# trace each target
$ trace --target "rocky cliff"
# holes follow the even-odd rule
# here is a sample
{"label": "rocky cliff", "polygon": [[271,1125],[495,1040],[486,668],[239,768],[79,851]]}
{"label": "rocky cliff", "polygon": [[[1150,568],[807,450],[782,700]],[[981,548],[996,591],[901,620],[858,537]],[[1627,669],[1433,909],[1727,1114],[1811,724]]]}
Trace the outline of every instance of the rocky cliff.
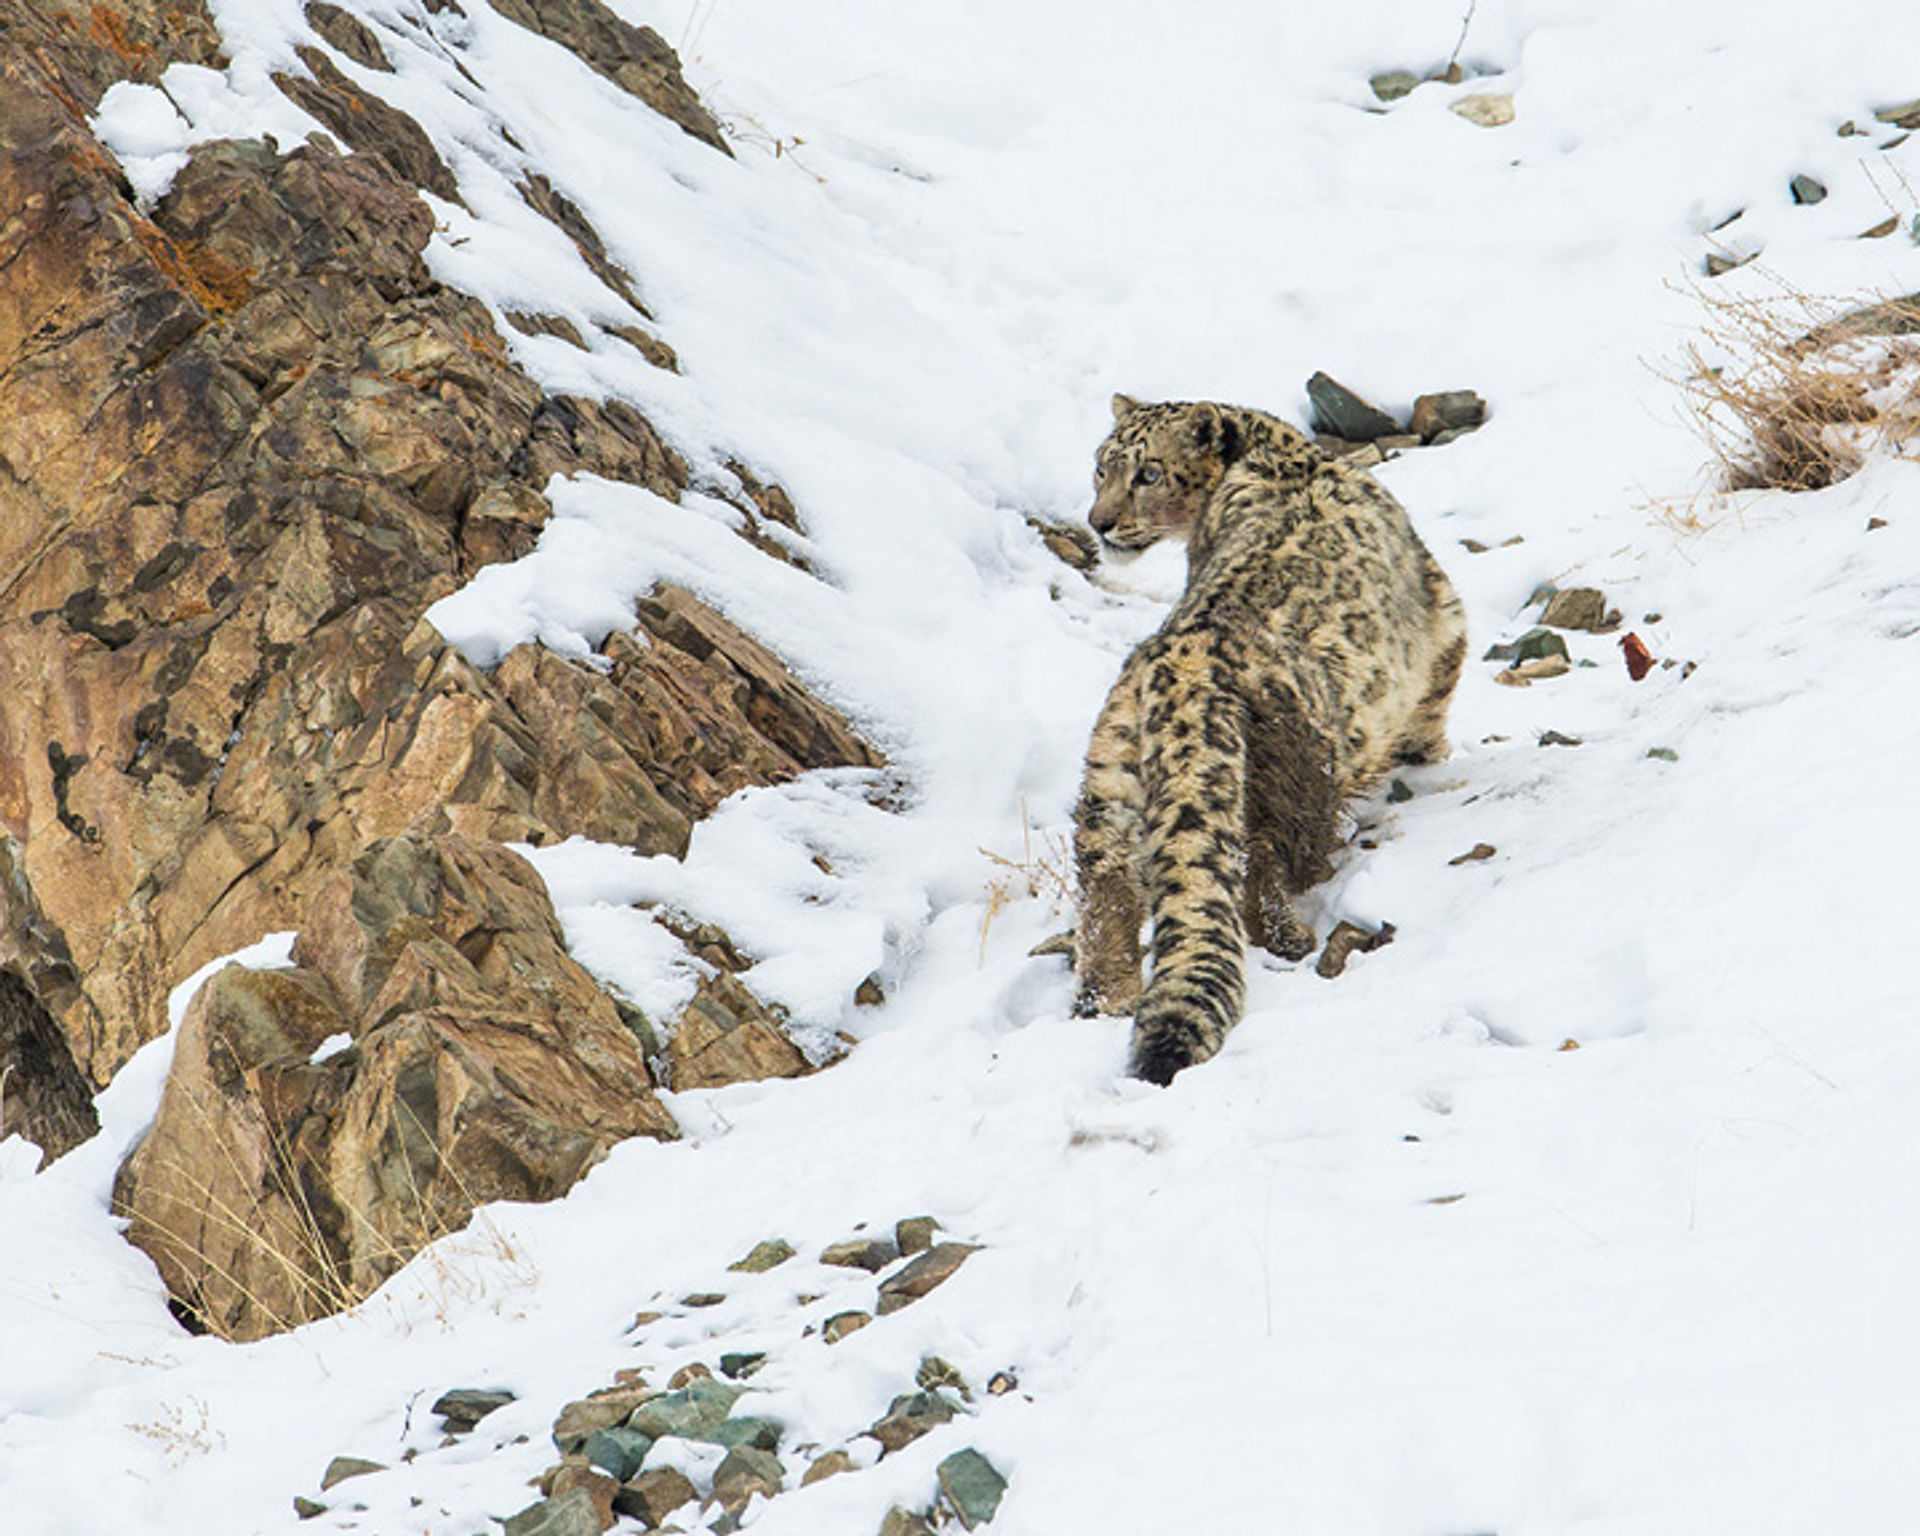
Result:
{"label": "rocky cliff", "polygon": [[[660,590],[594,669],[526,645],[484,673],[450,648],[421,615],[483,565],[527,552],[547,515],[550,478],[584,472],[678,496],[686,467],[639,412],[619,401],[551,395],[511,362],[487,306],[436,281],[421,258],[434,224],[419,187],[456,200],[460,189],[421,127],[342,73],[330,53],[382,70],[380,40],[349,13],[316,0],[307,17],[324,42],[277,83],[333,136],[204,143],[148,212],[88,130],[88,111],[114,79],[154,79],[169,61],[218,62],[219,34],[196,0],[0,3],[0,678],[0,1123],[59,1155],[92,1131],[91,1095],[167,1023],[167,991],[200,966],[271,930],[300,929],[294,971],[224,974],[193,1005],[156,1129],[123,1173],[119,1198],[190,1320],[240,1336],[272,1330],[357,1298],[480,1199],[557,1195],[619,1136],[673,1134],[651,1086],[670,1054],[569,961],[538,877],[498,843],[586,836],[652,853],[682,853],[694,822],[735,789],[874,754],[771,655],[687,592]],[[587,0],[516,0],[501,13],[562,43],[723,154],[726,144],[662,41]],[[746,991],[722,975],[700,998],[701,1045],[745,1027],[763,1046],[712,1055],[706,1071],[799,1071],[805,1065]],[[623,274],[577,209],[536,176],[521,189],[635,312],[633,334],[671,364]],[[747,479],[764,512],[791,519],[784,495]]]}

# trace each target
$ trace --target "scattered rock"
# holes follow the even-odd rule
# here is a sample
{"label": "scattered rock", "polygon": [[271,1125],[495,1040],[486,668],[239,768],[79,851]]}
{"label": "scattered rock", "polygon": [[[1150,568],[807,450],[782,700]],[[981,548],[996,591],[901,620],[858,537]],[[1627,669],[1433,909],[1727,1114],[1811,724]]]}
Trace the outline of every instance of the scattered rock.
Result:
{"label": "scattered rock", "polygon": [[767,1450],[750,1446],[740,1446],[730,1450],[713,1475],[713,1499],[727,1512],[738,1515],[756,1494],[769,1498],[779,1495],[784,1482],[785,1470],[779,1459]]}
{"label": "scattered rock", "polygon": [[698,1498],[698,1492],[684,1474],[673,1468],[661,1468],[641,1473],[624,1484],[613,1497],[613,1509],[617,1513],[637,1520],[649,1530],[658,1528],[672,1513]]}
{"label": "scattered rock", "polygon": [[637,1408],[628,1421],[629,1427],[655,1439],[670,1435],[688,1439],[703,1439],[728,1417],[734,1404],[746,1389],[710,1378],[696,1379],[683,1389],[654,1398]]}
{"label": "scattered rock", "polygon": [[468,1432],[488,1415],[516,1400],[516,1393],[503,1389],[452,1389],[442,1394],[432,1405],[430,1411],[442,1418],[447,1429],[454,1432]]}
{"label": "scattered rock", "polygon": [[1414,797],[1412,789],[1401,779],[1393,778],[1385,795],[1386,802],[1390,804],[1400,804],[1408,802]]}
{"label": "scattered rock", "polygon": [[867,1433],[880,1442],[886,1455],[895,1452],[934,1429],[955,1419],[958,1410],[946,1399],[937,1393],[921,1391],[896,1397],[891,1403],[887,1414],[873,1424]]}
{"label": "scattered rock", "polygon": [[801,1479],[801,1486],[809,1486],[827,1478],[856,1470],[857,1465],[849,1452],[843,1449],[836,1449],[825,1453],[814,1459]]}
{"label": "scattered rock", "polygon": [[1662,746],[1656,746],[1648,749],[1645,754],[1646,758],[1669,762],[1678,762],[1679,754],[1673,749]]}
{"label": "scattered rock", "polygon": [[1708,253],[1704,259],[1703,269],[1707,277],[1715,278],[1737,269],[1751,261],[1757,256],[1758,251],[1740,254],[1715,250]]}
{"label": "scattered rock", "polygon": [[927,1251],[933,1244],[934,1238],[939,1230],[939,1223],[930,1216],[901,1218],[895,1225],[895,1240],[900,1254],[910,1256]]}
{"label": "scattered rock", "polygon": [[995,1396],[1005,1395],[1017,1389],[1019,1384],[1016,1375],[1011,1371],[1000,1371],[990,1378],[987,1387],[988,1394]]}
{"label": "scattered rock", "polygon": [[699,1438],[705,1442],[731,1448],[745,1446],[769,1452],[777,1447],[782,1436],[782,1426],[774,1420],[757,1416],[739,1415],[727,1418]]}
{"label": "scattered rock", "polygon": [[1882,123],[1910,130],[1920,129],[1920,98],[1903,104],[1876,110],[1874,115],[1876,120]]}
{"label": "scattered rock", "polygon": [[1636,682],[1643,679],[1652,667],[1654,658],[1638,635],[1631,632],[1621,638],[1619,642],[1630,678]]}
{"label": "scattered rock", "polygon": [[827,1344],[836,1344],[849,1335],[869,1325],[874,1319],[868,1312],[854,1310],[835,1314],[827,1318],[822,1326],[822,1336]]}
{"label": "scattered rock", "polygon": [[1583,631],[1598,631],[1607,626],[1609,614],[1604,595],[1599,589],[1586,587],[1556,590],[1548,599],[1540,621],[1542,625],[1568,630]]}
{"label": "scattered rock", "polygon": [[504,1520],[504,1536],[600,1536],[603,1529],[592,1499],[584,1489],[575,1488],[556,1498],[543,1499]]}
{"label": "scattered rock", "polygon": [[629,323],[605,325],[606,332],[635,348],[649,364],[664,371],[679,373],[680,369],[676,350],[659,337],[640,326]]}
{"label": "scattered rock", "polygon": [[1369,78],[1369,85],[1376,98],[1383,103],[1389,103],[1405,98],[1421,83],[1420,77],[1407,70],[1390,70],[1375,74]]}
{"label": "scattered rock", "polygon": [[1562,675],[1572,669],[1568,659],[1560,655],[1549,655],[1518,662],[1513,666],[1495,674],[1494,681],[1498,684],[1511,687],[1528,687],[1535,681]]}
{"label": "scattered rock", "polygon": [[552,1431],[552,1439],[557,1449],[564,1455],[580,1451],[591,1437],[599,1431],[625,1425],[636,1410],[661,1394],[640,1382],[632,1385],[603,1389],[584,1399],[567,1404],[556,1418]]}
{"label": "scattered rock", "polygon": [[1473,390],[1452,390],[1420,395],[1414,400],[1408,430],[1426,443],[1435,443],[1444,432],[1458,434],[1478,429],[1485,422],[1487,411],[1486,401]]}
{"label": "scattered rock", "polygon": [[392,72],[392,65],[376,35],[357,17],[326,0],[308,0],[304,12],[306,20],[328,45],[364,67],[383,72]]}
{"label": "scattered rock", "polygon": [[653,1443],[652,1437],[622,1424],[594,1431],[587,1436],[581,1449],[591,1465],[602,1469],[619,1482],[627,1481],[639,1472]]}
{"label": "scattered rock", "polygon": [[792,1245],[780,1239],[768,1239],[759,1243],[745,1256],[728,1267],[730,1271],[750,1273],[763,1273],[771,1270],[795,1256],[796,1251]]}
{"label": "scattered rock", "polygon": [[933,1528],[924,1516],[895,1505],[888,1513],[880,1526],[879,1536],[933,1536]]}
{"label": "scattered rock", "polygon": [[765,1352],[730,1352],[721,1354],[718,1362],[721,1374],[728,1379],[743,1380],[750,1378],[766,1364],[768,1357]]}
{"label": "scattered rock", "polygon": [[885,1316],[924,1296],[950,1278],[977,1249],[978,1245],[948,1242],[937,1244],[880,1285],[877,1309],[878,1315]]}
{"label": "scattered rock", "polygon": [[330,1506],[302,1495],[296,1495],[292,1501],[297,1517],[302,1520],[309,1520],[327,1512]]}
{"label": "scattered rock", "polygon": [[957,1392],[963,1400],[971,1399],[971,1393],[961,1372],[949,1362],[938,1356],[929,1355],[923,1357],[916,1371],[916,1383],[922,1390],[930,1392],[940,1388],[949,1388]]}
{"label": "scattered rock", "polygon": [[1337,924],[1328,938],[1315,967],[1317,975],[1331,980],[1342,974],[1351,956],[1357,952],[1371,952],[1392,942],[1397,931],[1392,923],[1383,923],[1378,930],[1368,930],[1359,925],[1343,920]]}
{"label": "scattered rock", "polygon": [[617,1479],[591,1465],[583,1456],[564,1458],[561,1465],[551,1470],[541,1490],[551,1500],[562,1500],[576,1493],[584,1494],[590,1502],[598,1529],[603,1531],[611,1528],[615,1521],[613,1501],[621,1485]]}
{"label": "scattered rock", "polygon": [[937,1475],[942,1494],[965,1529],[972,1530],[992,1520],[1007,1489],[1007,1482],[985,1457],[971,1447],[950,1455],[939,1463]]}
{"label": "scattered rock", "polygon": [[1373,446],[1385,454],[1397,453],[1422,446],[1422,439],[1419,434],[1412,432],[1388,434],[1375,440]]}
{"label": "scattered rock", "polygon": [[1460,98],[1448,105],[1450,110],[1470,123],[1485,128],[1504,126],[1514,121],[1515,113],[1512,95],[1504,93],[1477,93]]}
{"label": "scattered rock", "polygon": [[1876,531],[1889,525],[1887,520],[1877,516],[1870,516],[1866,524],[1865,531]]}
{"label": "scattered rock", "polygon": [[1534,627],[1514,641],[1497,643],[1484,652],[1483,660],[1506,661],[1517,664],[1546,657],[1569,658],[1567,644],[1562,637],[1546,627]]}
{"label": "scattered rock", "polygon": [[819,1257],[820,1262],[831,1266],[857,1268],[876,1274],[901,1257],[900,1251],[893,1242],[881,1239],[851,1239],[832,1244],[822,1251]]}
{"label": "scattered rock", "polygon": [[1809,175],[1802,173],[1792,177],[1789,184],[1790,193],[1794,204],[1805,206],[1816,205],[1828,196],[1828,190],[1821,182]]}
{"label": "scattered rock", "polygon": [[1540,733],[1536,743],[1542,747],[1558,746],[1567,747],[1577,747],[1583,744],[1582,739],[1566,735],[1556,730],[1550,729]]}
{"label": "scattered rock", "polygon": [[92,1137],[99,1130],[93,1087],[76,1066],[64,1034],[24,980],[11,970],[0,969],[0,1100],[0,1139],[15,1132],[41,1147],[44,1164]]}
{"label": "scattered rock", "polygon": [[1484,861],[1493,858],[1498,850],[1492,845],[1483,842],[1475,844],[1470,850],[1449,860],[1449,866],[1459,866],[1474,862]]}
{"label": "scattered rock", "polygon": [[513,329],[526,336],[546,336],[561,340],[581,350],[588,350],[586,341],[576,325],[567,317],[549,313],[518,311],[505,311],[502,316]]}
{"label": "scattered rock", "polygon": [[328,1465],[321,1479],[321,1491],[327,1491],[340,1482],[356,1477],[387,1470],[386,1464],[375,1461],[349,1456],[335,1456]]}
{"label": "scattered rock", "polygon": [[1397,434],[1401,428],[1392,416],[1367,401],[1323,372],[1317,372],[1307,381],[1306,390],[1312,407],[1314,429],[1354,443],[1372,443],[1375,439]]}
{"label": "scattered rock", "polygon": [[738,1082],[802,1076],[812,1070],[811,1064],[781,1029],[779,1016],[765,1006],[735,977],[724,972],[704,979],[675,1025],[666,1050],[669,1081],[676,1090],[722,1086]]}
{"label": "scattered rock", "polygon": [[305,76],[275,71],[273,81],[288,98],[320,121],[352,150],[378,158],[396,177],[454,203],[461,203],[458,184],[419,124],[379,96],[356,85],[320,49],[300,44],[295,51],[309,73]]}
{"label": "scattered rock", "polygon": [[1899,228],[1900,220],[1899,215],[1891,215],[1859,233],[1858,239],[1880,239],[1892,234]]}

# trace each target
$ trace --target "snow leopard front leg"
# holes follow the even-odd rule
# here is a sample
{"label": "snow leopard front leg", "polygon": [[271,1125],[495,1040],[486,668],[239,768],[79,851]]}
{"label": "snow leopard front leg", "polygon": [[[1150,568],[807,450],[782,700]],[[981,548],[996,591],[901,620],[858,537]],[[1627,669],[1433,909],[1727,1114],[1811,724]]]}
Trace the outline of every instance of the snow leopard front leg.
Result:
{"label": "snow leopard front leg", "polygon": [[1075,941],[1078,993],[1075,1011],[1083,1016],[1133,1013],[1141,990],[1141,930],[1147,909],[1142,874],[1146,798],[1141,772],[1142,666],[1138,651],[1128,661],[1110,693],[1092,733],[1075,821],[1075,849],[1079,894]]}

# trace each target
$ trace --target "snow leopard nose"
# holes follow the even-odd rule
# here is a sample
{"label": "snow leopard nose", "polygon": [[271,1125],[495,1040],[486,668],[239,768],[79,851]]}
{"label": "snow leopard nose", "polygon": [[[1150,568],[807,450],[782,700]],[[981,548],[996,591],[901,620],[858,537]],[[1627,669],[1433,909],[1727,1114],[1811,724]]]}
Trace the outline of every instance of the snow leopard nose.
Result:
{"label": "snow leopard nose", "polygon": [[1097,498],[1087,517],[1090,527],[1098,534],[1104,537],[1109,534],[1119,521],[1123,508],[1119,501],[1103,498]]}

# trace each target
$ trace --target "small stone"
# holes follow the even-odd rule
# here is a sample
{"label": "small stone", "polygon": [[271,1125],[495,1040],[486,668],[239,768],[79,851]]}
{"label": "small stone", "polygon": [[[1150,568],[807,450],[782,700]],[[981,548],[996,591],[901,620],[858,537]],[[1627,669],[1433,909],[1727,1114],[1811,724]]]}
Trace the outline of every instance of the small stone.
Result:
{"label": "small stone", "polygon": [[747,1446],[764,1451],[776,1450],[784,1429],[778,1422],[764,1417],[749,1415],[741,1415],[727,1418],[699,1438],[706,1443],[715,1444],[731,1448]]}
{"label": "small stone", "polygon": [[1479,554],[1488,552],[1489,546],[1478,540],[1467,538],[1462,538],[1457,542],[1470,553]]}
{"label": "small stone", "polygon": [[1391,781],[1385,797],[1388,804],[1403,804],[1414,798],[1413,791],[1400,779],[1396,778]]}
{"label": "small stone", "polygon": [[836,1344],[849,1335],[869,1325],[873,1320],[872,1314],[855,1310],[835,1314],[826,1319],[822,1327],[822,1336],[827,1344]]}
{"label": "small stone", "polygon": [[1314,430],[1337,436],[1353,443],[1370,444],[1376,439],[1397,434],[1402,430],[1395,419],[1322,371],[1316,371],[1307,382],[1306,389],[1313,411]]}
{"label": "small stone", "polygon": [[1378,930],[1370,931],[1359,925],[1344,920],[1337,924],[1327,940],[1315,968],[1317,975],[1331,980],[1342,974],[1352,954],[1359,952],[1371,952],[1392,942],[1396,932],[1393,924],[1384,922]]}
{"label": "small stone", "polygon": [[386,1464],[375,1461],[349,1456],[336,1456],[331,1460],[322,1476],[320,1487],[323,1492],[348,1479],[387,1470]]}
{"label": "small stone", "polygon": [[695,1361],[683,1366],[673,1373],[668,1382],[669,1390],[677,1391],[686,1387],[695,1381],[712,1377],[713,1371],[703,1363]]}
{"label": "small stone", "polygon": [[885,1316],[919,1299],[949,1279],[974,1252],[978,1251],[978,1245],[948,1242],[938,1244],[916,1258],[899,1272],[880,1284],[877,1313]]}
{"label": "small stone", "polygon": [[851,1239],[829,1245],[819,1256],[820,1262],[831,1266],[863,1269],[871,1273],[877,1273],[899,1258],[900,1252],[891,1240],[875,1239]]}
{"label": "small stone", "polygon": [[896,1397],[890,1405],[888,1412],[869,1429],[868,1433],[880,1442],[884,1453],[895,1452],[934,1429],[956,1417],[957,1409],[940,1394],[921,1391]]}
{"label": "small stone", "polygon": [[1541,733],[1538,738],[1538,745],[1542,747],[1556,746],[1575,747],[1582,745],[1582,739],[1566,735],[1556,730],[1550,729]]}
{"label": "small stone", "polygon": [[1677,762],[1679,758],[1677,751],[1668,747],[1656,746],[1648,749],[1645,755],[1648,758],[1668,762]]}
{"label": "small stone", "polygon": [[1757,252],[1744,255],[1735,255],[1718,251],[1707,253],[1703,264],[1706,277],[1715,278],[1735,270],[1753,260]]}
{"label": "small stone", "polygon": [[665,1314],[657,1310],[643,1310],[636,1313],[626,1332],[632,1332],[644,1328],[662,1320]]}
{"label": "small stone", "polygon": [[1368,442],[1354,445],[1341,456],[1355,468],[1366,469],[1378,466],[1385,461],[1385,455],[1378,442]]}
{"label": "small stone", "polygon": [[1882,123],[1910,130],[1920,129],[1920,97],[1903,104],[1877,110],[1874,115],[1876,120]]}
{"label": "small stone", "polygon": [[1563,675],[1571,669],[1567,658],[1559,655],[1549,655],[1520,662],[1496,674],[1494,680],[1498,684],[1511,687],[1528,687],[1535,681]]}
{"label": "small stone", "polygon": [[680,1304],[687,1308],[697,1310],[710,1308],[725,1303],[726,1293],[706,1292],[704,1293],[692,1293],[681,1298]]}
{"label": "small stone", "polygon": [[1592,632],[1605,627],[1607,609],[1604,593],[1588,586],[1557,590],[1548,600],[1541,617],[1541,624],[1561,629]]}
{"label": "small stone", "polygon": [[618,1425],[597,1431],[587,1437],[582,1448],[589,1463],[604,1470],[618,1481],[625,1482],[639,1472],[653,1443],[652,1437],[624,1425]]}
{"label": "small stone", "polygon": [[1422,83],[1418,76],[1406,70],[1390,70],[1374,74],[1369,80],[1369,85],[1376,98],[1383,103],[1390,103],[1404,98]]}
{"label": "small stone", "polygon": [[1480,842],[1468,851],[1449,860],[1449,866],[1459,866],[1474,862],[1480,862],[1493,858],[1498,850],[1491,844]]}
{"label": "small stone", "polygon": [[625,341],[639,352],[648,363],[662,370],[676,373],[680,371],[676,352],[669,344],[641,327],[629,323],[606,326],[607,332]]}
{"label": "small stone", "polygon": [[929,1215],[901,1219],[895,1223],[895,1242],[902,1255],[913,1255],[927,1251],[933,1244],[935,1235],[939,1230],[939,1223]]}
{"label": "small stone", "polygon": [[1490,647],[1482,660],[1506,661],[1516,664],[1550,656],[1566,659],[1569,655],[1566,643],[1561,636],[1544,627],[1534,627],[1514,641],[1500,643]]}
{"label": "small stone", "polygon": [[621,1485],[616,1478],[588,1463],[584,1457],[566,1457],[560,1466],[553,1469],[548,1481],[540,1490],[551,1500],[562,1500],[574,1492],[584,1493],[591,1503],[598,1529],[607,1530],[616,1522],[612,1503]]}
{"label": "small stone", "polygon": [[843,1449],[835,1449],[815,1458],[800,1481],[804,1487],[840,1474],[856,1470],[856,1464],[849,1452]]}
{"label": "small stone", "polygon": [[1429,447],[1442,447],[1470,434],[1479,429],[1472,427],[1454,427],[1442,429],[1427,442]]}
{"label": "small stone", "polygon": [[455,1389],[443,1394],[432,1406],[430,1411],[441,1416],[446,1422],[446,1427],[456,1433],[470,1430],[488,1415],[516,1399],[516,1394],[509,1390]]}
{"label": "small stone", "polygon": [[1449,104],[1450,110],[1467,121],[1483,128],[1493,128],[1514,122],[1515,112],[1512,95],[1503,93],[1475,93],[1461,98]]}
{"label": "small stone", "polygon": [[1375,440],[1374,446],[1384,453],[1400,452],[1418,448],[1424,443],[1422,437],[1415,432],[1390,434]]}
{"label": "small stone", "polygon": [[1636,633],[1631,632],[1621,638],[1619,642],[1630,678],[1636,682],[1642,680],[1652,668],[1654,659],[1645,644]]}
{"label": "small stone", "polygon": [[769,1498],[779,1495],[784,1482],[785,1470],[779,1459],[766,1450],[748,1446],[738,1446],[731,1450],[713,1474],[713,1499],[731,1514],[739,1514],[756,1494]]}
{"label": "small stone", "polygon": [[886,1000],[886,994],[876,975],[866,977],[855,990],[854,999],[856,1006],[869,1008],[882,1006]]}
{"label": "small stone", "polygon": [[504,1536],[601,1536],[602,1528],[591,1498],[585,1490],[576,1488],[556,1498],[541,1500],[504,1520]]}
{"label": "small stone", "polygon": [[988,1382],[987,1390],[990,1395],[1003,1396],[1017,1389],[1019,1384],[1016,1375],[1011,1371],[1003,1370],[995,1374]]}
{"label": "small stone", "polygon": [[552,1432],[553,1443],[563,1456],[582,1449],[590,1436],[601,1430],[625,1425],[636,1409],[662,1394],[641,1383],[606,1389],[565,1406],[555,1420]]}
{"label": "small stone", "polygon": [[768,1356],[763,1352],[731,1352],[721,1354],[718,1363],[722,1376],[735,1380],[746,1380],[756,1373],[765,1365]]}
{"label": "small stone", "polygon": [[1877,516],[1872,516],[1867,520],[1866,531],[1876,531],[1889,525],[1887,520]]}
{"label": "small stone", "polygon": [[297,1494],[293,1500],[293,1506],[298,1518],[304,1521],[314,1518],[328,1510],[328,1505]]}
{"label": "small stone", "polygon": [[1798,205],[1809,206],[1817,204],[1827,198],[1828,190],[1821,182],[1809,175],[1802,173],[1791,177],[1789,187],[1793,202]]}
{"label": "small stone", "polygon": [[655,1529],[674,1511],[698,1498],[697,1490],[684,1474],[673,1468],[660,1468],[640,1474],[623,1485],[614,1497],[613,1506],[616,1513],[638,1520],[649,1529]]}
{"label": "small stone", "polygon": [[1414,400],[1408,430],[1427,442],[1435,442],[1443,432],[1463,433],[1474,430],[1485,423],[1487,408],[1485,400],[1472,390],[1453,390],[1424,394]]}
{"label": "small stone", "polygon": [[889,1511],[880,1528],[879,1536],[932,1536],[932,1527],[924,1517],[896,1505]]}
{"label": "small stone", "polygon": [[1878,239],[1890,235],[1899,227],[1900,218],[1896,215],[1887,218],[1862,231],[1857,238],[1864,239]]}
{"label": "small stone", "polygon": [[928,1393],[943,1387],[954,1389],[964,1399],[970,1399],[971,1395],[963,1375],[958,1369],[941,1357],[930,1355],[923,1357],[916,1372],[916,1385]]}
{"label": "small stone", "polygon": [[759,1243],[745,1256],[729,1266],[729,1271],[751,1273],[764,1273],[794,1257],[796,1250],[791,1244],[779,1239],[769,1239]]}
{"label": "small stone", "polygon": [[937,1474],[942,1493],[965,1529],[972,1530],[992,1520],[1007,1489],[1006,1480],[985,1457],[972,1448],[966,1448],[947,1457],[938,1465]]}
{"label": "small stone", "polygon": [[699,1378],[681,1390],[657,1397],[641,1405],[628,1420],[629,1427],[656,1439],[669,1435],[690,1439],[701,1439],[727,1418],[735,1402],[746,1389],[709,1378]]}

